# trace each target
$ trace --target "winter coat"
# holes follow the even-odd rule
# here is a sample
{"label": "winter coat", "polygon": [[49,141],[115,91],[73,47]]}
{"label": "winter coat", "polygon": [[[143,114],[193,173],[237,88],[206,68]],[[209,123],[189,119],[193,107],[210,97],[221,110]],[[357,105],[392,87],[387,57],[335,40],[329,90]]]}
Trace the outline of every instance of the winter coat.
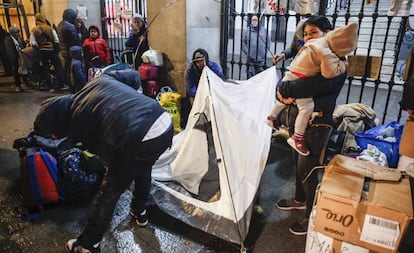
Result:
{"label": "winter coat", "polygon": [[[186,72],[185,76],[186,80],[186,86],[187,96],[194,97],[195,97],[196,92],[198,87],[199,80],[201,76],[203,70],[198,69],[198,68],[193,61],[192,62],[187,69]],[[203,49],[198,49],[194,51],[193,55],[192,60],[194,60],[194,57],[197,52],[201,52],[204,55],[206,64],[213,72],[221,78],[223,79],[224,75],[222,71],[220,66],[215,62],[209,61],[209,57],[207,52]]]}
{"label": "winter coat", "polygon": [[71,47],[69,52],[72,59],[71,66],[71,81],[72,87],[75,87],[75,92],[80,90],[87,82],[87,77],[85,71],[85,70],[82,59],[82,47],[78,46],[74,46],[72,47]]}
{"label": "winter coat", "polygon": [[112,156],[121,151],[128,151],[129,147],[138,145],[153,124],[164,111],[157,101],[136,91],[141,85],[139,73],[131,69],[112,71],[86,84],[83,89],[73,95],[54,97],[42,103],[34,125],[34,131],[43,135],[54,133],[69,137],[75,141],[79,141],[93,153],[97,154],[107,162],[111,162]]}
{"label": "winter coat", "polygon": [[41,50],[53,50],[54,48],[54,43],[59,43],[56,32],[53,28],[53,27],[48,24],[46,20],[41,13],[37,13],[35,16],[36,28],[35,26],[32,30],[31,43],[34,47],[35,46]]}
{"label": "winter coat", "polygon": [[247,55],[250,61],[254,61],[261,62],[265,61],[266,53],[267,52],[266,41],[267,36],[266,35],[266,30],[260,25],[259,25],[255,27],[252,26],[243,33],[242,40],[242,50],[245,55]]}
{"label": "winter coat", "polygon": [[91,59],[96,56],[100,57],[99,58],[96,62],[95,66],[99,67],[103,67],[109,65],[111,61],[110,49],[106,41],[100,37],[100,30],[98,26],[94,25],[90,25],[88,32],[89,33],[91,29],[96,29],[98,32],[98,37],[93,39],[94,38],[89,37],[85,40],[82,46],[83,46],[84,58],[86,69],[89,69],[91,66]]}
{"label": "winter coat", "polygon": [[11,63],[12,62],[14,64],[18,62],[19,57],[19,53],[25,46],[25,45],[22,39],[18,37],[15,37],[10,34],[11,35],[6,36],[6,37],[4,40],[5,47],[7,56]]}
{"label": "winter coat", "polygon": [[300,50],[290,65],[289,70],[285,75],[284,80],[293,80],[297,78],[299,73],[299,78],[303,77],[315,76],[320,72],[322,76],[329,79],[345,73],[347,66],[345,61],[341,58],[354,51],[357,44],[357,37],[358,27],[357,23],[351,23],[347,25],[327,33],[326,36],[309,40]]}
{"label": "winter coat", "polygon": [[81,42],[77,33],[77,32],[76,28],[74,24],[76,19],[77,14],[75,13],[77,12],[72,9],[66,9],[63,14],[63,19],[58,25],[57,30],[59,38],[59,44],[60,50],[68,52],[70,47],[76,45],[81,46]]}
{"label": "winter coat", "polygon": [[[144,52],[150,49],[149,46],[147,34],[146,24],[144,22],[144,27],[140,28],[140,31],[136,34],[132,34],[132,32],[125,43],[126,48],[131,50],[135,52],[138,49],[135,60],[135,67],[137,67],[141,65],[142,61],[141,57]],[[142,35],[143,39],[140,46],[140,38]]]}

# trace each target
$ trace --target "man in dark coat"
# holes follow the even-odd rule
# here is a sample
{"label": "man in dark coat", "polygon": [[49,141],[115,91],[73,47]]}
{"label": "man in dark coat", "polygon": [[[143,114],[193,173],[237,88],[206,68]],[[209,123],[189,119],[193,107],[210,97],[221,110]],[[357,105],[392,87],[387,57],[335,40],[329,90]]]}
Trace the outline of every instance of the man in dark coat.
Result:
{"label": "man in dark coat", "polygon": [[34,130],[36,134],[47,137],[53,134],[59,137],[66,136],[75,141],[80,142],[91,151],[99,155],[109,167],[95,201],[94,211],[81,235],[76,239],[69,240],[66,245],[66,252],[100,252],[99,243],[111,220],[115,206],[121,194],[135,181],[135,188],[131,205],[131,214],[139,226],[145,226],[148,222],[146,214],[146,205],[148,200],[151,183],[151,168],[160,155],[172,144],[173,129],[170,116],[156,101],[136,91],[140,84],[140,77],[138,72],[130,69],[111,72],[91,81],[81,90],[75,94],[52,98],[43,102],[34,125]]}
{"label": "man in dark coat", "polygon": [[65,73],[66,83],[70,83],[70,74],[71,58],[69,52],[70,47],[75,46],[73,45],[82,46],[81,41],[78,35],[77,30],[75,26],[75,22],[77,15],[76,11],[72,9],[66,9],[63,14],[63,20],[59,23],[57,27],[57,31],[59,38],[59,56]]}

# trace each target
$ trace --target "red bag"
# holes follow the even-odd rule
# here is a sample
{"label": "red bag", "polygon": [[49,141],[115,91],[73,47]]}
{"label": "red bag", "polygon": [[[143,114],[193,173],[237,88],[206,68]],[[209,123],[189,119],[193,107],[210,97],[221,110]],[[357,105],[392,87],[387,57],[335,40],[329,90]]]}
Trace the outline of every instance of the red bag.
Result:
{"label": "red bag", "polygon": [[157,81],[152,80],[148,80],[150,81],[147,81],[146,89],[145,90],[145,94],[150,97],[155,98],[159,92],[160,91],[160,87]]}
{"label": "red bag", "polygon": [[138,67],[138,70],[141,76],[141,80],[153,80],[157,78],[158,76],[158,67],[155,66],[149,63],[142,63],[142,65]]}
{"label": "red bag", "polygon": [[[58,172],[56,159],[49,153],[40,149],[38,149],[22,157],[21,164],[21,183],[23,199],[23,206],[29,210],[42,210],[44,204],[51,204],[63,200],[63,194],[60,188],[60,182]],[[32,220],[36,218],[34,215],[31,219],[28,215],[28,220]]]}

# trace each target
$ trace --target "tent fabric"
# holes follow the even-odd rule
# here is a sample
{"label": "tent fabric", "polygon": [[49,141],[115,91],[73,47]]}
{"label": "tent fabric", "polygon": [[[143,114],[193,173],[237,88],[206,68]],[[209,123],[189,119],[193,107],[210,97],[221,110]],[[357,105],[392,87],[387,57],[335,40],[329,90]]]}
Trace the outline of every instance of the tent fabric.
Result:
{"label": "tent fabric", "polygon": [[157,191],[152,195],[160,208],[164,211],[188,224],[226,240],[236,243],[242,243],[247,235],[251,214],[251,209],[269,153],[271,141],[271,128],[266,125],[265,121],[275,101],[275,85],[280,78],[274,66],[247,80],[239,81],[224,81],[206,66],[201,76],[196,96],[184,131],[174,137],[172,147],[163,154],[154,166],[152,175]]}

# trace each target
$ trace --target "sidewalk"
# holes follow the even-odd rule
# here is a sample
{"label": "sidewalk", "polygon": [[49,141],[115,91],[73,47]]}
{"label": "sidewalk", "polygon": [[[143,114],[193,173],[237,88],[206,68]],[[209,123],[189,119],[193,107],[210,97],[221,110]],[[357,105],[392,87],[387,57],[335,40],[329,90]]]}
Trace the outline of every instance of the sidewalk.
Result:
{"label": "sidewalk", "polygon": [[[40,104],[46,98],[64,93],[50,93],[46,91],[39,91],[27,90],[19,93],[15,91],[12,77],[0,77],[0,204],[2,208],[1,212],[0,235],[0,252],[50,253],[63,252],[63,247],[67,240],[76,237],[81,232],[91,210],[91,203],[66,204],[48,210],[43,213],[40,219],[32,223],[23,221],[16,210],[21,200],[19,194],[19,160],[18,153],[11,147],[14,139],[26,136],[30,132]],[[187,225],[166,214],[154,207],[149,210],[150,222],[148,226],[143,228],[138,227],[130,218],[128,214],[131,192],[127,191],[122,196],[115,211],[111,225],[102,242],[101,248],[103,253],[162,252],[174,253],[191,252],[239,252],[239,246],[231,244]],[[295,211],[289,212],[276,210],[275,203],[280,199],[292,196],[294,189],[294,173],[290,151],[285,144],[274,142],[271,149],[267,166],[262,180],[259,203],[264,210],[262,214],[255,213],[252,218],[250,231],[244,245],[252,252],[261,253],[265,252],[296,253],[304,252],[305,242],[306,237],[294,236],[288,232],[289,226],[301,216],[303,211]]]}

